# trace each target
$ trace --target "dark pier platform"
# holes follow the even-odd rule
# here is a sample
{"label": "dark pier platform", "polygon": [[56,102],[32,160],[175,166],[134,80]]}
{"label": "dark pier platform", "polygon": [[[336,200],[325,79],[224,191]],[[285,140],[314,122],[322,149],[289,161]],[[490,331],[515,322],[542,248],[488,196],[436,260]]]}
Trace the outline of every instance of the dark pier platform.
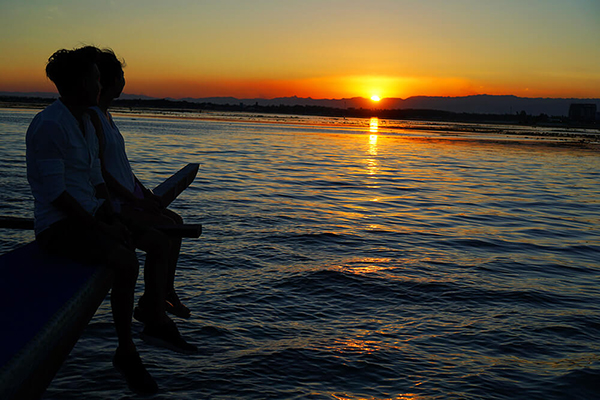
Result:
{"label": "dark pier platform", "polygon": [[[112,284],[112,272],[101,265],[83,265],[63,258],[53,257],[42,253],[35,241],[0,256],[0,319],[2,326],[0,333],[0,400],[33,399],[41,397],[107,294]],[[195,179],[199,164],[189,164],[153,190],[161,199],[164,207],[169,204]],[[171,229],[168,233],[188,237],[199,237],[202,225],[183,224]],[[32,220],[9,218],[0,225],[7,228],[32,229]]]}

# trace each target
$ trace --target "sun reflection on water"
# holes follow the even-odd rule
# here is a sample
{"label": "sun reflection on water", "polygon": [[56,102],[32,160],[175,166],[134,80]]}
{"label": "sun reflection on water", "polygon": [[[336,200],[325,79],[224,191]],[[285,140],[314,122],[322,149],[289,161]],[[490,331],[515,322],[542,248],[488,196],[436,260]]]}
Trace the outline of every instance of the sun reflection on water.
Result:
{"label": "sun reflection on water", "polygon": [[[370,127],[369,146],[367,151],[369,155],[375,157],[378,153],[378,131],[379,121],[377,117],[373,117],[370,121]],[[375,175],[379,169],[379,165],[376,159],[367,159],[367,167],[369,171],[369,175]]]}
{"label": "sun reflection on water", "polygon": [[339,400],[417,400],[426,399],[426,397],[421,396],[417,394],[410,394],[410,393],[398,395],[399,396],[381,398],[383,397],[366,397],[332,393],[331,395],[334,399]]}
{"label": "sun reflection on water", "polygon": [[378,117],[371,117],[370,122],[370,132],[375,134],[378,133],[379,125],[379,121]]}
{"label": "sun reflection on water", "polygon": [[369,138],[369,154],[375,156],[377,155],[377,147],[378,135],[374,134],[371,134]]}

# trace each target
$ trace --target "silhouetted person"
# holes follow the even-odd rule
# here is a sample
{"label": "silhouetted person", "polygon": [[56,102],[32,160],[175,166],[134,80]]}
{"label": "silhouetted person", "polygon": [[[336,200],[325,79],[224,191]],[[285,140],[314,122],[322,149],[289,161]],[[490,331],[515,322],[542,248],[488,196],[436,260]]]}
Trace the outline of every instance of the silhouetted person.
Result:
{"label": "silhouetted person", "polygon": [[[139,269],[138,261],[131,245],[132,238],[127,228],[120,223],[111,206],[107,189],[102,177],[98,156],[99,146],[93,125],[86,111],[90,106],[96,105],[101,87],[99,80],[100,75],[96,62],[100,52],[96,47],[89,46],[73,50],[59,50],[51,56],[46,67],[46,75],[55,83],[61,98],[35,116],[26,134],[27,152],[27,175],[35,201],[34,208],[36,238],[41,248],[45,251],[84,263],[101,263],[114,271],[115,277],[111,297],[112,310],[119,343],[113,359],[114,366],[123,374],[131,388],[140,393],[155,393],[158,389],[156,384],[145,368],[137,352],[131,333],[131,322],[134,300],[134,291]],[[175,325],[157,305],[151,309],[151,326],[160,339],[182,340]]]}
{"label": "silhouetted person", "polygon": [[[126,153],[125,141],[108,110],[113,100],[120,96],[125,85],[123,64],[111,50],[105,49],[100,55],[97,64],[101,74],[102,89],[100,93],[98,106],[91,109],[97,113],[102,128],[96,130],[100,144],[100,154],[103,176],[109,190],[115,208],[127,221],[131,221],[135,224],[150,228],[159,225],[180,224],[184,222],[178,214],[160,206],[160,199],[144,186],[137,178],[133,172]],[[146,251],[162,246],[167,242],[169,246],[167,257],[168,270],[166,279],[162,282],[164,286],[166,302],[166,311],[183,318],[190,318],[190,310],[182,304],[175,291],[174,282],[177,263],[181,246],[181,237],[169,237],[153,229],[148,229],[147,239],[139,242],[138,248]],[[147,319],[147,303],[149,296],[145,295],[141,299],[134,313],[134,317],[143,322]],[[148,263],[153,258],[147,258],[145,271],[148,271]]]}

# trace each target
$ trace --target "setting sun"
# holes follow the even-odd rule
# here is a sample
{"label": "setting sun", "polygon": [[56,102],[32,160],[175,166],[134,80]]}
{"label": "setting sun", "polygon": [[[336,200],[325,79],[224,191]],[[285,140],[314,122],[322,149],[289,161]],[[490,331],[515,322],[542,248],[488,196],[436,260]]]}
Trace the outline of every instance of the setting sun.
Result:
{"label": "setting sun", "polygon": [[376,95],[372,95],[374,96],[371,96],[371,100],[377,102],[381,100],[382,99],[378,96]]}

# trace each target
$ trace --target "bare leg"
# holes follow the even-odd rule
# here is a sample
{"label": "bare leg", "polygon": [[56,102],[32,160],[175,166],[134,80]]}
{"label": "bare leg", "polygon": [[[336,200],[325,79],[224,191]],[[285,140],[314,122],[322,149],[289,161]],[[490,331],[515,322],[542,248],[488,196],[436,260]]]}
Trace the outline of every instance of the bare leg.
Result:
{"label": "bare leg", "polygon": [[144,268],[145,294],[144,292],[144,306],[148,308],[151,312],[152,320],[157,323],[162,323],[167,321],[165,310],[165,301],[166,291],[165,282],[168,278],[168,256],[170,252],[170,242],[168,237],[155,229],[149,228],[137,237],[135,241],[136,247],[142,250],[146,251],[146,260]]}
{"label": "bare leg", "polygon": [[37,238],[43,248],[50,253],[70,257],[78,261],[86,263],[92,260],[103,264],[114,272],[114,278],[111,294],[111,307],[118,340],[118,347],[113,358],[113,364],[123,375],[132,389],[141,394],[154,394],[158,389],[156,383],[144,367],[132,339],[131,326],[135,287],[139,271],[139,265],[135,252],[121,244],[119,240],[101,231],[84,226],[73,220],[64,220],[46,231]]}
{"label": "bare leg", "polygon": [[[161,210],[160,214],[151,213],[124,206],[121,214],[139,223],[155,226],[175,224],[179,224],[183,223],[183,219],[175,212],[168,210]],[[176,269],[181,247],[181,238],[175,237],[167,237],[166,239],[170,245],[170,249],[167,258],[168,272],[164,281],[167,298],[172,302],[180,303],[180,302],[175,292],[174,283],[176,273]]]}
{"label": "bare leg", "polygon": [[107,264],[114,270],[115,276],[111,294],[111,306],[119,344],[113,358],[113,365],[123,375],[131,389],[140,394],[155,394],[158,390],[158,386],[144,366],[140,358],[132,338],[131,329],[131,324],[134,301],[134,292],[139,270],[139,264],[135,252],[119,245],[107,255]]}
{"label": "bare leg", "polygon": [[107,264],[114,270],[115,276],[111,294],[111,306],[120,349],[121,347],[125,352],[135,351],[135,345],[133,344],[131,332],[131,323],[134,301],[134,291],[139,269],[139,265],[134,252],[120,245],[107,255]]}
{"label": "bare leg", "polygon": [[[171,240],[171,250],[169,254],[169,261],[168,266],[169,266],[167,286],[166,289],[168,294],[175,293],[174,281],[175,279],[176,269],[181,247],[182,241],[180,237],[172,237]],[[171,220],[176,224],[182,224],[183,220],[178,214],[170,210],[164,209],[162,215],[167,217]]]}

